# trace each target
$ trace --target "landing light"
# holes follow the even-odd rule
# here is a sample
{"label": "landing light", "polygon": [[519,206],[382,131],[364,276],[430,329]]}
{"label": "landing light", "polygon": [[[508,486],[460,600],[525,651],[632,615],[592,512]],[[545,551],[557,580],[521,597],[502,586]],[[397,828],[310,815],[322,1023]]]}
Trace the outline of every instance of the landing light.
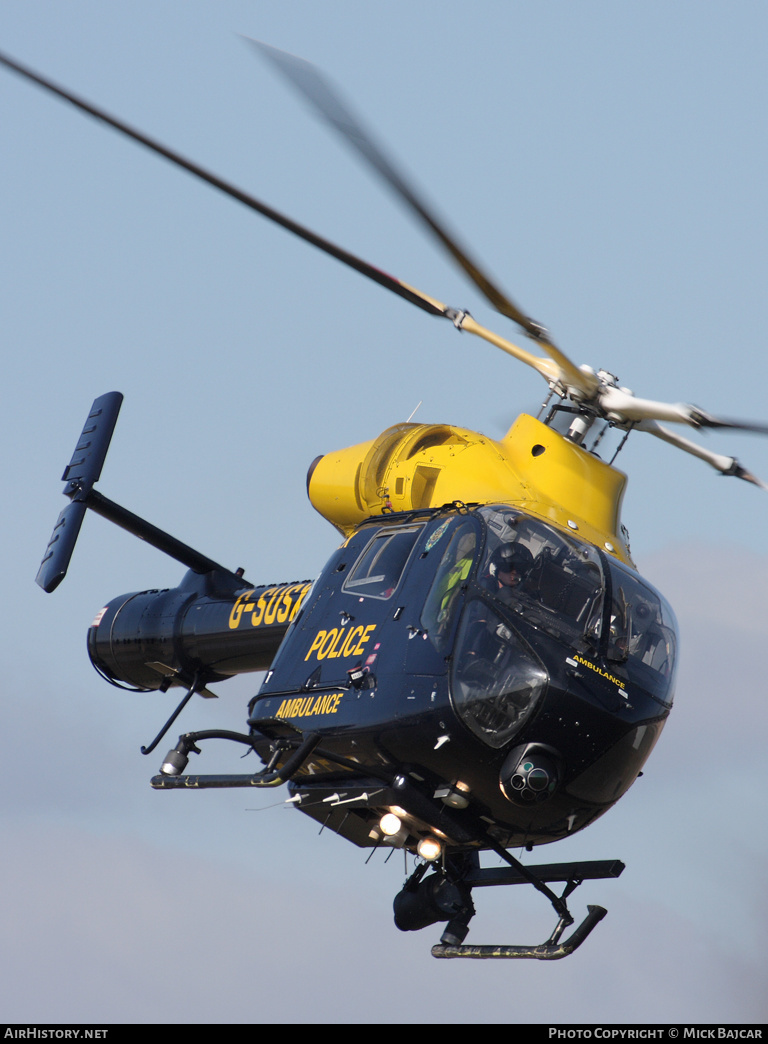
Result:
{"label": "landing light", "polygon": [[384,841],[388,844],[398,847],[402,847],[408,837],[408,832],[398,815],[388,811],[381,819],[379,823],[379,828],[384,836]]}
{"label": "landing light", "polygon": [[431,862],[437,860],[440,856],[442,852],[442,847],[440,843],[436,838],[428,837],[419,841],[417,848],[418,855],[427,862]]}
{"label": "landing light", "polygon": [[402,828],[402,822],[398,816],[391,812],[385,814],[380,821],[379,826],[383,834],[388,837],[394,837]]}

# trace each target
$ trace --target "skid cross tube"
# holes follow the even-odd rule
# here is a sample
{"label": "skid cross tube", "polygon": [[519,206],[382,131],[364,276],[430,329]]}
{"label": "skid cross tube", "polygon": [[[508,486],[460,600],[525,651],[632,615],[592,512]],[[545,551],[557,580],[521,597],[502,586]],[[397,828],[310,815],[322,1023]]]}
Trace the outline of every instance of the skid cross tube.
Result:
{"label": "skid cross tube", "polygon": [[[540,882],[564,882],[602,879],[619,877],[625,868],[625,864],[619,860],[594,860],[569,863],[556,863],[533,866],[527,868]],[[515,867],[478,868],[467,874],[466,882],[471,888],[530,883],[529,879],[521,874]]]}

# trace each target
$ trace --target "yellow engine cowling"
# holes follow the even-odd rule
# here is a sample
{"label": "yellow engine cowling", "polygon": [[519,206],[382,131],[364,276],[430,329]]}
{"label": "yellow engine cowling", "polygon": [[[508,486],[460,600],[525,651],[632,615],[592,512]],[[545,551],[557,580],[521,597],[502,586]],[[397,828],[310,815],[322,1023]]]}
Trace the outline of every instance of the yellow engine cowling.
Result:
{"label": "yellow engine cowling", "polygon": [[308,476],[308,493],[313,507],[347,537],[363,519],[385,512],[435,507],[458,500],[467,503],[512,503],[606,549],[632,565],[626,544],[620,533],[620,508],[627,477],[552,429],[529,416],[520,415],[502,440],[495,441],[479,433],[453,426],[404,423],[388,428],[377,439],[322,456],[313,463]]}

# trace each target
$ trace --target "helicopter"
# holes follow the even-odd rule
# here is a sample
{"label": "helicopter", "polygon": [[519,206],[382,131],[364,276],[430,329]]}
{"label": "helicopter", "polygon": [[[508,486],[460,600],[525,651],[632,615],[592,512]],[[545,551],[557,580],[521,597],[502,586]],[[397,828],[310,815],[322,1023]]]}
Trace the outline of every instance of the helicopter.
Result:
{"label": "helicopter", "polygon": [[[732,459],[709,453],[662,427],[660,422],[766,431],[761,426],[717,419],[695,408],[636,399],[607,372],[576,368],[539,325],[517,309],[432,217],[402,178],[306,66],[261,49],[310,88],[328,119],[347,134],[435,233],[496,308],[519,325],[545,355],[533,355],[480,327],[472,317],[386,275],[261,205],[253,207],[426,311],[497,345],[544,376],[551,398],[540,420],[523,416],[500,443],[453,426],[402,424],[361,445],[316,460],[307,479],[310,501],[343,537],[342,545],[315,582],[257,586],[185,547],[94,491],[120,408],[117,393],[97,398],[64,478],[71,503],[59,519],[38,580],[50,592],[63,578],[82,518],[89,507],[182,561],[190,573],[175,590],[122,596],[105,605],[88,632],[89,652],[96,668],[115,684],[148,690],[184,689],[182,704],[209,685],[245,671],[268,670],[266,680],[249,707],[248,732],[225,737],[256,751],[266,765],[261,774],[215,778],[184,775],[189,755],[219,730],[182,736],[152,784],[158,788],[219,786],[272,787],[287,782],[295,807],[361,847],[399,846],[423,859],[396,900],[396,924],[408,931],[447,921],[436,957],[559,957],[575,950],[605,912],[597,907],[567,941],[561,937],[572,922],[566,901],[581,879],[617,876],[620,863],[523,867],[507,849],[546,843],[579,831],[618,800],[635,779],[658,737],[672,702],[676,640],[674,617],[662,597],[636,575],[619,515],[625,477],[596,456],[599,430],[644,430],[708,461],[717,471],[763,485]],[[550,939],[540,947],[469,947],[462,944],[472,915],[472,888],[528,882],[551,900],[559,921]],[[501,871],[481,870],[477,855],[492,850],[508,865]],[[563,881],[562,896],[547,886]]]}

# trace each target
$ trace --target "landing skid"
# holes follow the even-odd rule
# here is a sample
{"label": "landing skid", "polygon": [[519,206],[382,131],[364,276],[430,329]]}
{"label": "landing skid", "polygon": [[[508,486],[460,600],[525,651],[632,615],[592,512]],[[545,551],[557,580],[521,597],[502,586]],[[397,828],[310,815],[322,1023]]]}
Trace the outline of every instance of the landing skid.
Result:
{"label": "landing skid", "polygon": [[[607,913],[603,906],[588,906],[587,916],[565,940],[562,934],[575,922],[566,905],[567,898],[585,879],[618,878],[625,866],[619,860],[587,861],[525,867],[505,852],[510,865],[500,868],[480,868],[477,853],[465,853],[448,858],[443,865],[427,876],[428,866],[418,866],[394,901],[395,923],[402,931],[418,930],[440,921],[448,921],[440,942],[431,948],[432,955],[437,958],[558,960],[569,955],[577,949]],[[472,889],[526,883],[532,885],[549,896],[559,916],[558,923],[549,939],[538,945],[464,945],[463,941],[469,929],[469,922],[475,912],[471,897]],[[559,897],[547,887],[547,882],[565,882],[562,893]]]}
{"label": "landing skid", "polygon": [[551,940],[537,946],[511,945],[444,945],[440,944],[433,946],[431,952],[435,958],[506,959],[523,959],[556,960],[568,956],[577,949],[608,911],[604,907],[590,905],[585,919],[562,944]]}

